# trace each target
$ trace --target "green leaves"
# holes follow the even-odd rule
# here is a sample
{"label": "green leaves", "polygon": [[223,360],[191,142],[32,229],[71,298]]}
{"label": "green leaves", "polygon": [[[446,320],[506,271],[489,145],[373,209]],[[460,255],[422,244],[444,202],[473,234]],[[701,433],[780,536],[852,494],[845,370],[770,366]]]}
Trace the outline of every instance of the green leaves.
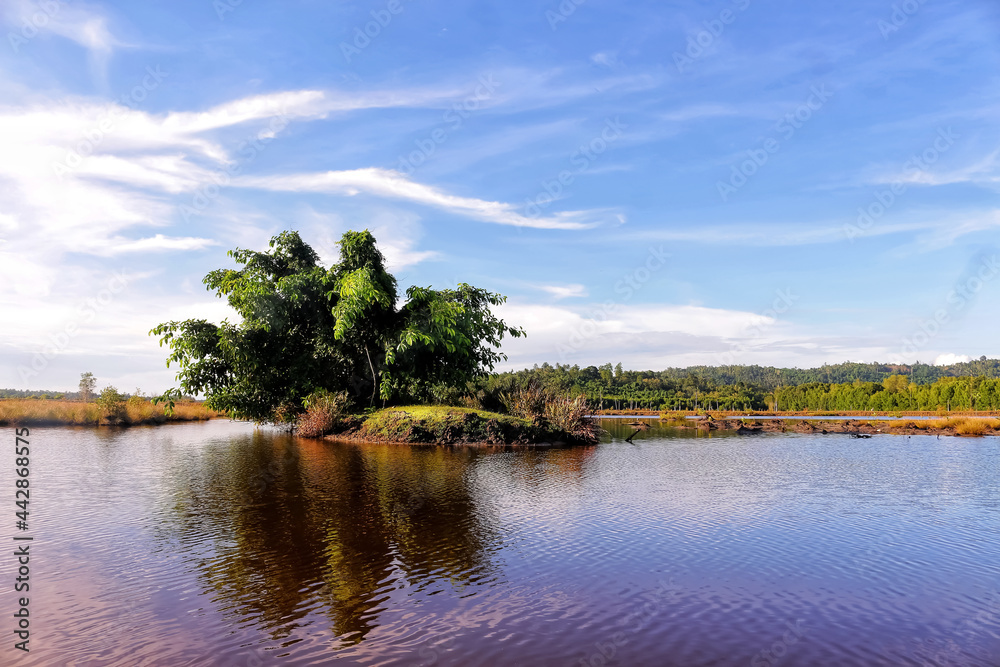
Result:
{"label": "green leaves", "polygon": [[327,295],[336,301],[332,313],[336,321],[334,335],[337,340],[343,340],[348,332],[362,319],[390,311],[393,307],[393,298],[385,291],[371,267],[362,267],[351,272],[338,279],[334,290]]}
{"label": "green leaves", "polygon": [[353,403],[372,402],[377,392],[385,400],[424,400],[431,396],[431,387],[442,384],[457,387],[492,370],[505,357],[496,349],[505,335],[519,337],[525,333],[496,318],[490,308],[504,303],[502,296],[463,284],[451,291],[411,286],[405,303],[397,309],[397,281],[385,268],[385,259],[369,231],[345,233],[340,242],[340,261],[328,270],[319,265],[318,255],[293,231],[274,236],[266,253],[236,248],[228,253],[242,268],[213,270],[203,283],[236,310],[242,320],[237,325],[225,322],[218,325],[195,319],[162,323],[149,332],[171,349],[166,363],[179,365],[177,377],[185,394],[206,394],[209,409],[228,411],[234,416],[262,422],[287,420],[290,411],[302,411],[302,400],[318,391],[347,392]]}
{"label": "green leaves", "polygon": [[161,402],[164,403],[164,414],[168,416],[172,415],[175,409],[175,402],[182,397],[181,390],[174,388],[166,390],[162,395],[151,398],[151,402],[155,405],[159,405]]}
{"label": "green leaves", "polygon": [[505,335],[516,337],[524,335],[523,330],[508,326],[494,315],[490,307],[503,304],[505,297],[462,283],[454,290],[434,290],[428,287],[412,287],[407,290],[408,300],[400,312],[400,330],[392,347],[387,350],[385,360],[387,368],[383,373],[382,396],[405,395],[417,400],[429,399],[434,385],[460,386],[493,370],[496,363],[507,358],[496,349]]}

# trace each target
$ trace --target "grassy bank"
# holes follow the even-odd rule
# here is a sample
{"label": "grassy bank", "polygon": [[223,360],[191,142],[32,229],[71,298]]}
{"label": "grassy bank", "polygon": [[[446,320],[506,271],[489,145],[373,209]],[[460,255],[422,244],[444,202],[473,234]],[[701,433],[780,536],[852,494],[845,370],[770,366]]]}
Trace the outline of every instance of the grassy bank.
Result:
{"label": "grassy bank", "polygon": [[675,427],[686,427],[707,430],[734,430],[741,433],[766,432],[835,433],[870,435],[874,434],[972,436],[1000,436],[1000,418],[952,416],[940,419],[912,420],[903,419],[889,421],[874,419],[846,419],[842,421],[828,420],[764,420],[749,418],[719,418],[707,417],[697,420],[688,420],[681,417],[661,420],[662,424]]}
{"label": "grassy bank", "polygon": [[982,418],[957,416],[936,420],[912,420],[886,424],[889,429],[894,432],[904,432],[909,433],[953,431],[955,435],[971,435],[975,436],[988,435],[1000,435],[1000,419],[994,418]]}
{"label": "grassy bank", "polygon": [[345,417],[332,432],[330,437],[369,442],[418,444],[513,445],[565,444],[591,444],[596,441],[596,435],[571,434],[542,419],[531,420],[487,411],[460,407],[418,405],[383,409],[366,416]]}
{"label": "grassy bank", "polygon": [[163,405],[154,405],[146,399],[131,399],[125,404],[123,413],[109,418],[94,402],[24,399],[0,399],[0,425],[18,425],[51,426],[62,425],[93,426],[112,423],[122,425],[160,424],[168,422],[199,421],[224,416],[208,409],[198,402],[177,402],[172,415],[164,414]]}

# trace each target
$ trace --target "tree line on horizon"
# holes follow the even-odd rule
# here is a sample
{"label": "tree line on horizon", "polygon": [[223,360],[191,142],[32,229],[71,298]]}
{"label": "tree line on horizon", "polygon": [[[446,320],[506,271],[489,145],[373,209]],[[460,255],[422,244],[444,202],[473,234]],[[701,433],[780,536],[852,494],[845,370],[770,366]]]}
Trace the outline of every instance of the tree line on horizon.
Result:
{"label": "tree line on horizon", "polygon": [[949,366],[846,363],[806,369],[753,366],[700,366],[652,371],[624,370],[621,364],[584,367],[546,363],[532,368],[495,375],[478,388],[479,396],[488,396],[506,387],[535,383],[553,394],[583,395],[599,409],[694,410],[699,409],[752,410],[802,410],[881,411],[959,409],[1000,410],[1000,360],[983,358]]}

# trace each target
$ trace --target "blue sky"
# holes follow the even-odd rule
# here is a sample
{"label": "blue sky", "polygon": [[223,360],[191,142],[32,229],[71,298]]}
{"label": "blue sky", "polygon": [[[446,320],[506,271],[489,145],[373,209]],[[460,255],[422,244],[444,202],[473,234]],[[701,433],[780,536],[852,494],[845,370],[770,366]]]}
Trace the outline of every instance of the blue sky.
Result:
{"label": "blue sky", "polygon": [[6,0],[0,8],[0,332],[1,387],[72,389],[84,370],[123,389],[161,390],[173,384],[163,351],[145,332],[165,319],[227,318],[227,308],[200,284],[205,272],[230,264],[225,252],[234,246],[264,249],[272,234],[295,228],[330,262],[344,230],[372,229],[401,283],[446,287],[464,281],[509,296],[500,314],[530,334],[505,346],[511,369],[546,361],[656,369],[694,364],[757,363],[802,367],[845,361],[931,361],[1000,354],[996,337],[1000,168],[1000,6],[991,1],[842,2],[834,6],[753,0],[722,2],[521,2],[177,0],[140,3]]}

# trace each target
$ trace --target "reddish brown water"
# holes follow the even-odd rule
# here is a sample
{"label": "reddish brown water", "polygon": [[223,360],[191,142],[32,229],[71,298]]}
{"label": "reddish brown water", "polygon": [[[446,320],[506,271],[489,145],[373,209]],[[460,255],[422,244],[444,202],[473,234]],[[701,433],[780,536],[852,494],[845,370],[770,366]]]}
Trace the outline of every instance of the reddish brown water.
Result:
{"label": "reddish brown water", "polygon": [[[620,440],[633,431],[621,423],[607,422],[616,438],[595,447],[544,451],[500,451],[343,445],[301,440],[240,424],[217,422],[126,430],[38,429],[32,432],[32,651],[26,657],[12,651],[12,556],[2,557],[0,610],[8,621],[0,663],[22,665],[812,665],[1000,665],[1000,444],[994,439],[885,436],[860,441],[837,435],[700,436],[689,431],[644,430],[629,444]],[[11,489],[13,459],[3,465],[3,488]]]}

